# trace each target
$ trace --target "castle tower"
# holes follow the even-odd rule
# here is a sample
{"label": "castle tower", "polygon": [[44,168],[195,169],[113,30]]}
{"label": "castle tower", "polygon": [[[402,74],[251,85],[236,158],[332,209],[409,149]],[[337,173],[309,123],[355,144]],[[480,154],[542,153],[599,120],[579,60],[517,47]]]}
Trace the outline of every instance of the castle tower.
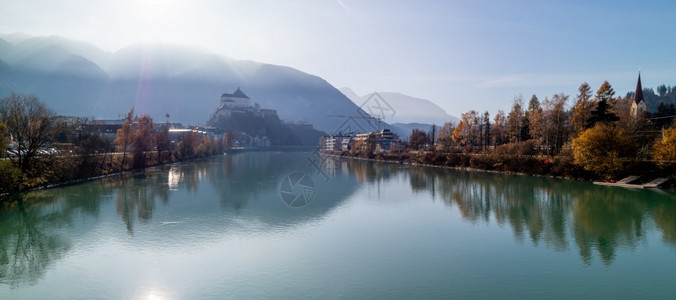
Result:
{"label": "castle tower", "polygon": [[239,87],[234,93],[230,94],[226,93],[222,94],[220,99],[222,107],[231,108],[247,108],[251,106],[250,102],[250,98],[241,91]]}

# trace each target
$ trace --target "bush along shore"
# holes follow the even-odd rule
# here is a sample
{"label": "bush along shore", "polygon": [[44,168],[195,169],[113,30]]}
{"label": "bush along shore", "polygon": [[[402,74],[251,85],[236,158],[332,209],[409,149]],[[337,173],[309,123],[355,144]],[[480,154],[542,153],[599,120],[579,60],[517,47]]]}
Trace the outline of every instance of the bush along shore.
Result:
{"label": "bush along shore", "polygon": [[225,152],[208,149],[211,151],[198,151],[188,155],[184,151],[176,150],[159,152],[155,151],[151,152],[131,154],[111,153],[89,154],[73,153],[44,156],[34,161],[35,166],[40,166],[40,170],[33,173],[24,175],[17,170],[12,170],[11,161],[7,160],[0,161],[0,174],[3,180],[3,192],[0,196],[0,208],[10,208],[17,205],[17,201],[22,197],[14,197],[28,191],[82,183],[111,176],[115,176],[132,172],[142,172],[148,168],[177,163],[221,154]]}
{"label": "bush along shore", "polygon": [[[321,154],[344,158],[363,159],[382,162],[439,167],[467,170],[476,170],[514,174],[542,176],[592,181],[593,180],[607,180],[602,178],[595,172],[587,170],[576,162],[568,150],[555,156],[537,155],[514,155],[491,152],[479,153],[451,153],[431,150],[423,151],[405,151],[393,153],[371,153],[340,151],[326,151]],[[671,178],[671,187],[676,181],[675,173],[676,163],[665,164],[646,160],[622,160],[620,171],[614,173],[613,178],[621,178],[632,175],[636,175],[646,179],[652,179],[660,177]]]}
{"label": "bush along shore", "polygon": [[115,133],[115,139],[104,138],[96,131],[86,130],[90,124],[86,121],[71,124],[68,117],[58,117],[33,95],[12,94],[11,96],[0,100],[0,196],[0,207],[14,206],[22,197],[7,197],[25,191],[58,185],[77,183],[92,178],[97,178],[186,160],[224,153],[227,148],[232,146],[232,140],[227,133],[221,136],[209,135],[197,130],[187,130],[178,135],[170,136],[168,124],[160,124],[158,129],[150,116],[145,113],[135,117],[133,109],[127,114],[123,124]]}

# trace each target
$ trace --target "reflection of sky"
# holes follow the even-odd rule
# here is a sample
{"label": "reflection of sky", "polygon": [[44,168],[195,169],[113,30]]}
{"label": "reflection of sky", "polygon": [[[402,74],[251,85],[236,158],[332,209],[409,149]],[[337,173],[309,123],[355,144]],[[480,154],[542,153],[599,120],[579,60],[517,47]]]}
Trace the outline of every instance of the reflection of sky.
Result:
{"label": "reflection of sky", "polygon": [[[593,196],[607,190],[568,181],[446,171],[359,162],[351,165],[351,171],[365,173],[360,175],[337,172],[328,184],[317,182],[318,197],[306,209],[289,209],[279,199],[276,180],[270,179],[255,185],[259,190],[249,190],[250,199],[239,209],[223,203],[221,197],[243,195],[234,191],[238,186],[246,188],[240,179],[256,174],[233,173],[230,177],[213,181],[208,176],[197,180],[199,188],[190,188],[190,176],[213,175],[220,165],[205,171],[194,164],[172,167],[157,180],[161,185],[171,182],[170,176],[180,179],[170,193],[167,204],[155,203],[151,221],[135,224],[133,234],[128,233],[116,209],[115,197],[101,200],[98,215],[81,214],[66,226],[58,226],[59,233],[72,239],[71,250],[55,261],[35,286],[25,286],[12,290],[0,284],[0,296],[42,298],[56,294],[65,298],[86,295],[108,295],[112,298],[167,298],[182,299],[231,297],[238,298],[323,298],[332,296],[346,298],[538,298],[556,295],[565,298],[612,296],[639,298],[645,292],[658,296],[673,295],[674,288],[669,281],[675,273],[668,263],[674,255],[674,248],[663,245],[660,231],[653,226],[646,226],[638,244],[619,247],[611,264],[604,264],[596,253],[588,264],[580,260],[574,233],[571,207],[564,205],[564,248],[546,241],[548,234],[539,232],[536,220],[543,220],[544,231],[551,230],[558,193],[569,193],[573,187]],[[136,195],[133,182],[128,181],[125,189]],[[350,191],[331,201],[331,196],[343,189]],[[621,201],[626,193],[618,193],[613,196]],[[523,238],[514,239],[521,226]],[[647,211],[639,212],[649,220]]]}

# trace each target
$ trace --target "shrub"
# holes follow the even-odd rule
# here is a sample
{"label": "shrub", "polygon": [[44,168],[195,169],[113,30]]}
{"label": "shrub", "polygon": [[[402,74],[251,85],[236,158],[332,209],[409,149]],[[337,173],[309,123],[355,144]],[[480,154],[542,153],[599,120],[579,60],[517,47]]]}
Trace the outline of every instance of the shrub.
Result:
{"label": "shrub", "polygon": [[600,123],[595,126],[582,132],[579,136],[573,140],[572,148],[575,163],[581,166],[586,170],[591,171],[600,176],[611,178],[617,176],[623,169],[623,161],[633,155],[636,147],[632,139],[622,128],[613,125]]}

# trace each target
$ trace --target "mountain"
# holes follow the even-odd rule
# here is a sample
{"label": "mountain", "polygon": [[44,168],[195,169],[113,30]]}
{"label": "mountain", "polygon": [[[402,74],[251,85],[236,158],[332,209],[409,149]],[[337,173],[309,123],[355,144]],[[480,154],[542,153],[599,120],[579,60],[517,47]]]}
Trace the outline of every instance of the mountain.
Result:
{"label": "mountain", "polygon": [[221,93],[232,92],[238,87],[248,95],[253,103],[259,103],[262,108],[276,109],[281,120],[291,122],[310,122],[318,129],[328,132],[346,131],[350,128],[369,128],[366,120],[349,120],[351,124],[344,119],[327,117],[327,115],[357,115],[365,112],[322,78],[288,67],[243,60],[237,60],[203,49],[166,44],[132,45],[112,53],[83,42],[55,36],[45,37],[34,37],[21,34],[0,36],[0,97],[4,97],[13,92],[34,94],[60,115],[71,115],[104,119],[120,118],[134,106],[136,114],[147,113],[156,120],[164,120],[164,115],[168,113],[172,122],[180,122],[186,124],[205,124],[218,106]]}
{"label": "mountain", "polygon": [[417,123],[393,123],[392,126],[395,127],[401,132],[405,133],[402,137],[401,133],[400,136],[402,139],[407,140],[414,128],[415,129],[421,130],[425,132],[430,132],[430,130],[432,126],[432,124]]}
{"label": "mountain", "polygon": [[[354,91],[349,88],[344,87],[339,90],[357,105],[372,113],[374,112],[373,107],[370,103],[375,103],[373,99],[379,99],[381,103],[377,105],[375,113],[383,115],[383,119],[391,124],[396,123],[402,123],[406,124],[410,123],[433,124],[440,126],[447,122],[452,122],[457,123],[459,119],[446,113],[446,111],[431,101],[406,95],[400,93],[388,92],[378,92],[369,94],[362,96],[358,96]],[[384,111],[379,107],[385,107]]]}

